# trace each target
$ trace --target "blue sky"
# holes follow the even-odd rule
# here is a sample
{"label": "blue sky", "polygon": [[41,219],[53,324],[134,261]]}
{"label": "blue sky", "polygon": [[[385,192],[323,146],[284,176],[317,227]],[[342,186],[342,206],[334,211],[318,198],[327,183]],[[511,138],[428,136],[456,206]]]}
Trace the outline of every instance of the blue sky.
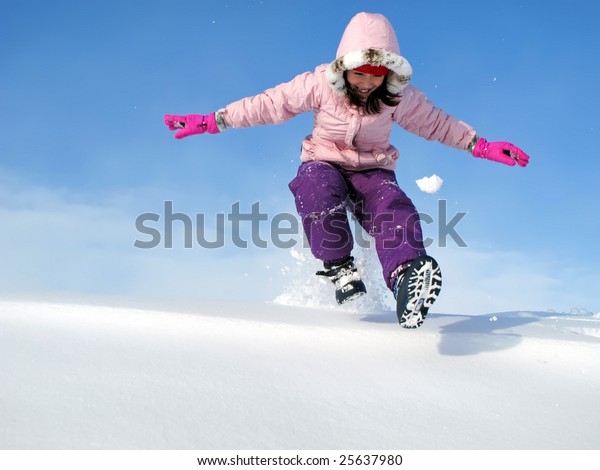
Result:
{"label": "blue sky", "polygon": [[[205,214],[207,232],[214,232],[217,213],[227,213],[237,201],[246,213],[256,201],[269,216],[294,211],[287,185],[297,170],[299,142],[311,129],[311,115],[304,115],[278,126],[238,130],[175,141],[162,122],[163,114],[208,113],[242,97],[253,95],[333,59],[345,25],[357,11],[383,12],[395,26],[403,54],[414,66],[413,84],[423,90],[436,105],[474,126],[488,140],[510,140],[531,154],[531,165],[525,169],[511,168],[485,161],[395,129],[392,140],[402,154],[397,170],[398,180],[420,210],[437,218],[438,199],[447,201],[449,215],[468,213],[456,228],[469,247],[435,246],[430,249],[443,266],[446,286],[438,310],[452,312],[584,308],[598,312],[598,218],[598,88],[600,36],[595,23],[600,9],[593,1],[550,2],[412,1],[157,1],[58,1],[0,2],[0,291],[3,295],[86,294],[197,299],[238,297],[270,300],[284,285],[278,270],[290,261],[289,251],[274,247],[241,249],[229,244],[221,249],[183,248],[183,234],[175,235],[174,248],[138,249],[134,240],[149,238],[135,230],[135,220],[141,213],[163,214],[164,201],[173,201],[174,210],[188,215]],[[445,180],[443,188],[433,196],[419,191],[414,180],[436,173]],[[429,225],[425,233],[435,238],[438,224]],[[260,227],[264,239],[269,236],[268,223]]]}

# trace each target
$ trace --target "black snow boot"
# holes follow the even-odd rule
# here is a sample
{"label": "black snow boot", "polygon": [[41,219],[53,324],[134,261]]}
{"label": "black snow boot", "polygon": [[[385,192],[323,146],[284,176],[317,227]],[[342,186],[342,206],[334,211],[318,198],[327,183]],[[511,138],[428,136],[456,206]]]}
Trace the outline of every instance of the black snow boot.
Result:
{"label": "black snow boot", "polygon": [[442,283],[442,278],[441,271],[438,264],[434,258],[424,255],[415,259],[406,270],[399,275],[395,283],[394,292],[397,304],[396,310],[399,323],[403,328],[417,328],[421,326],[430,308],[437,298],[440,292]]}
{"label": "black snow boot", "polygon": [[366,293],[366,288],[358,273],[354,263],[354,258],[351,256],[336,263],[324,263],[325,270],[316,272],[317,275],[326,277],[335,285],[336,289],[335,295],[337,303],[341,305],[347,302],[363,295]]}

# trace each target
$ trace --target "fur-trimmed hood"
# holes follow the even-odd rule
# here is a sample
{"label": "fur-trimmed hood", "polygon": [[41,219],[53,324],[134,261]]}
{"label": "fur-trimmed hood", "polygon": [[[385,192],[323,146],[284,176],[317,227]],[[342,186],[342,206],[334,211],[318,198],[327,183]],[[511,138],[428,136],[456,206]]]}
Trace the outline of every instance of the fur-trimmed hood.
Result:
{"label": "fur-trimmed hood", "polygon": [[390,23],[384,15],[361,12],[354,16],[346,27],[338,48],[335,60],[328,65],[326,73],[327,79],[330,85],[337,94],[343,95],[347,93],[345,81],[343,76],[344,72],[368,64],[376,66],[384,66],[390,69],[387,80],[387,88],[394,96],[407,86],[412,74],[412,68],[407,60],[400,55],[400,50],[395,31]]}

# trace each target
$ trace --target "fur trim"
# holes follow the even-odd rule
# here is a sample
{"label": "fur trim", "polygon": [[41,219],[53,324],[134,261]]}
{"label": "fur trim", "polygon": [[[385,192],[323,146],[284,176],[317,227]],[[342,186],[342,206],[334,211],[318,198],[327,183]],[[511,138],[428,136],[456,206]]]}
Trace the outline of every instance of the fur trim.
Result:
{"label": "fur trim", "polygon": [[396,95],[407,86],[412,74],[412,68],[407,60],[403,57],[392,52],[374,49],[363,49],[365,50],[352,51],[337,59],[328,65],[326,72],[326,77],[330,85],[337,94],[344,96],[347,92],[343,75],[345,71],[354,69],[363,65],[368,64],[376,66],[384,66],[390,69],[387,85],[388,89],[392,94]]}

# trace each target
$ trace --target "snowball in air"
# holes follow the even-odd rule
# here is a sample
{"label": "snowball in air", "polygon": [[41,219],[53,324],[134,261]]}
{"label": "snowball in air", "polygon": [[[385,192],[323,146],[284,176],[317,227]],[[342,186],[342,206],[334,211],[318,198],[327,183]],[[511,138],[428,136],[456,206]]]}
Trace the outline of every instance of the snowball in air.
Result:
{"label": "snowball in air", "polygon": [[434,193],[439,190],[443,183],[443,179],[438,176],[434,174],[434,175],[416,180],[416,182],[420,190],[427,193]]}

